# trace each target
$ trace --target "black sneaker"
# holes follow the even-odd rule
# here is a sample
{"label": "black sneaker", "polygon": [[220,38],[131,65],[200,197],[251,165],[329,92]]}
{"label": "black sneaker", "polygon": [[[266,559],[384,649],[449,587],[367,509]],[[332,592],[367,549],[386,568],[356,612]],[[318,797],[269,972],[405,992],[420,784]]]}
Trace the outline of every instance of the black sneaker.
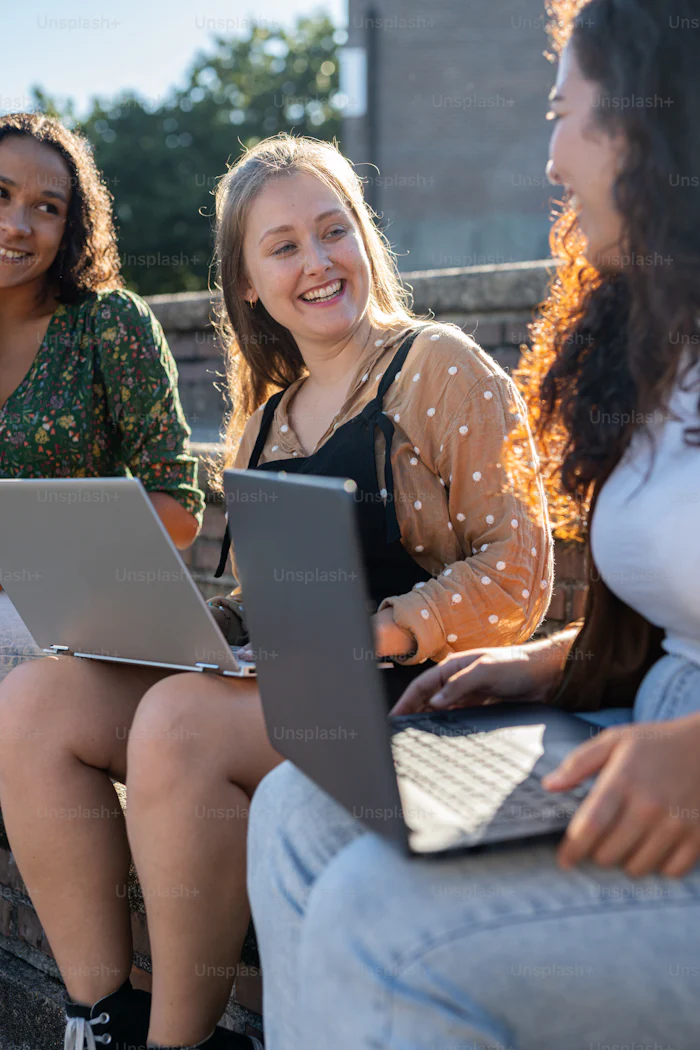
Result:
{"label": "black sneaker", "polygon": [[67,1023],[64,1050],[95,1050],[101,1044],[110,1046],[111,1050],[146,1050],[150,1015],[151,997],[149,993],[133,988],[128,979],[119,989],[90,1007],[74,1003],[64,994]]}

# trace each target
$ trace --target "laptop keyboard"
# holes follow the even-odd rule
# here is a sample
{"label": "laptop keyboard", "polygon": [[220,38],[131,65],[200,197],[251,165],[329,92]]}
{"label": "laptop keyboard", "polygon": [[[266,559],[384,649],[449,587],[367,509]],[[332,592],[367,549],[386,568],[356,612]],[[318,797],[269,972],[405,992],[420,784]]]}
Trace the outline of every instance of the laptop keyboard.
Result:
{"label": "laptop keyboard", "polygon": [[[409,725],[392,724],[392,750],[398,779],[413,783],[450,811],[465,834],[479,839],[488,827],[488,838],[499,838],[506,827],[526,829],[534,824],[540,830],[563,828],[587,793],[588,785],[582,785],[567,793],[549,793],[541,786],[539,776],[531,772],[542,750],[536,746],[537,726],[507,727],[486,732],[469,732],[463,724],[444,722],[429,716],[420,716],[411,717]],[[406,822],[411,826],[410,812],[406,812]]]}

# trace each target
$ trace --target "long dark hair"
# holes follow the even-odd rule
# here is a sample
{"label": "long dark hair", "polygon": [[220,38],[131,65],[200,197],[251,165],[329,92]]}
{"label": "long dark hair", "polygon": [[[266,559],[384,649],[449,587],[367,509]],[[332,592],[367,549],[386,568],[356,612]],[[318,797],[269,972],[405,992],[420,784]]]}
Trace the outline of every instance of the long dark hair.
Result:
{"label": "long dark hair", "polygon": [[[700,0],[552,0],[547,6],[550,36],[557,52],[569,40],[584,77],[600,85],[602,93],[595,119],[602,131],[622,132],[627,145],[624,165],[614,185],[614,200],[623,222],[624,257],[616,273],[603,273],[583,258],[584,241],[574,210],[565,200],[550,233],[551,252],[559,263],[547,297],[531,327],[532,349],[524,352],[517,378],[528,405],[543,466],[553,526],[560,537],[581,539],[585,534],[587,509],[594,487],[621,457],[636,427],[644,428],[665,409],[683,352],[687,350],[690,367],[697,362],[700,307],[700,157],[698,44],[691,28],[700,15]],[[536,501],[524,467],[522,433],[514,431],[508,453],[509,467]],[[685,442],[700,446],[700,428],[686,428]]]}
{"label": "long dark hair", "polygon": [[115,289],[123,286],[112,209],[112,198],[95,164],[90,145],[86,138],[68,129],[56,120],[36,113],[14,113],[0,117],[0,141],[10,135],[29,137],[55,150],[63,159],[68,167],[71,192],[64,235],[60,249],[46,275],[48,285],[56,289],[58,301],[66,304],[75,302],[89,292]]}

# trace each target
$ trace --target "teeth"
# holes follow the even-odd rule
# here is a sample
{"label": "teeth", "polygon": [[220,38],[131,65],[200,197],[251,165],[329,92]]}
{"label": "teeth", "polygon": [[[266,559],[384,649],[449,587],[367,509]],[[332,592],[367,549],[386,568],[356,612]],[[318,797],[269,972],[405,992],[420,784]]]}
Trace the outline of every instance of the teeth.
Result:
{"label": "teeth", "polygon": [[318,289],[302,295],[302,299],[306,301],[315,301],[330,298],[336,294],[342,288],[342,282],[339,280],[320,289]]}
{"label": "teeth", "polygon": [[20,259],[28,256],[30,253],[18,251],[14,251],[2,248],[0,248],[0,256],[6,257],[12,259]]}

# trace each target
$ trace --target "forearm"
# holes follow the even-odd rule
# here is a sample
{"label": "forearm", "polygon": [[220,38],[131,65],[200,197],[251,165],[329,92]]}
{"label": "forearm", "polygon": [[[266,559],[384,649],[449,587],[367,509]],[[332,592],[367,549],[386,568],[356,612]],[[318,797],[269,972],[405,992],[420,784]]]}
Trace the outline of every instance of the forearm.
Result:
{"label": "forearm", "polygon": [[196,518],[185,509],[175,498],[164,492],[150,492],[149,497],[158,515],[178,550],[185,550],[194,542],[199,528]]}

